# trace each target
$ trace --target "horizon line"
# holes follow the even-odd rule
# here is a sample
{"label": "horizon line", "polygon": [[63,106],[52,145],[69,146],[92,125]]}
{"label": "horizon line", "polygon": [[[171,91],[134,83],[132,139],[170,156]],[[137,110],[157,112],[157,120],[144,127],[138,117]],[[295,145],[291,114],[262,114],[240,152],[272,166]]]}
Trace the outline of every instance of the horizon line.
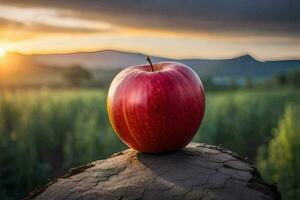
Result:
{"label": "horizon line", "polygon": [[53,52],[49,52],[49,53],[45,52],[35,53],[27,53],[16,51],[11,51],[7,50],[6,53],[9,54],[17,54],[25,56],[37,56],[58,55],[63,55],[78,54],[82,53],[82,54],[86,53],[86,54],[90,53],[94,53],[108,51],[131,54],[139,54],[145,56],[149,56],[155,58],[159,58],[175,60],[227,60],[234,59],[246,56],[249,56],[255,60],[262,62],[273,61],[283,61],[300,60],[300,57],[292,57],[294,56],[280,58],[278,59],[260,59],[250,53],[241,53],[237,54],[234,56],[222,57],[218,58],[214,58],[194,57],[178,57],[180,58],[174,57],[168,57],[157,55],[148,54],[136,51],[130,51],[114,49],[111,49],[107,48],[109,49],[89,50],[68,51],[62,51],[57,53]]}

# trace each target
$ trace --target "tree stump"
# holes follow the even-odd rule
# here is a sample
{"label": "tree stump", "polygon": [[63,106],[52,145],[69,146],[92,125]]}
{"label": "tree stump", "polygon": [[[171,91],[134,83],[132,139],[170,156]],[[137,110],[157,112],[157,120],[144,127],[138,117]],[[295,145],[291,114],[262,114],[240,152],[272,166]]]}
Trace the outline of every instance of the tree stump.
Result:
{"label": "tree stump", "polygon": [[132,199],[153,199],[157,200],[162,199],[227,199],[225,200],[238,199],[250,200],[257,199],[281,199],[280,195],[275,186],[267,185],[261,178],[257,170],[245,162],[245,161],[240,155],[220,147],[209,145],[196,143],[192,143],[185,148],[176,152],[164,154],[146,154],[138,153],[130,149],[113,155],[108,159],[96,161],[87,165],[76,168],[70,170],[68,174],[29,194],[28,199],[56,199],[60,200],[65,199],[114,199],[119,200]]}

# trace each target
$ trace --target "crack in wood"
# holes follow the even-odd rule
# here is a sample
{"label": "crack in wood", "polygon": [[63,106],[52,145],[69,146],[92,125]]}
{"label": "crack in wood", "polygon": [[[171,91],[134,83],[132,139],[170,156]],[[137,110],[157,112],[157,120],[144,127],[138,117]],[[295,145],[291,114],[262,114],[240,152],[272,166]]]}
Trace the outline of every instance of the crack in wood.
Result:
{"label": "crack in wood", "polygon": [[[127,199],[131,200],[136,199],[209,199],[213,198],[230,199],[281,199],[277,189],[267,184],[263,181],[255,168],[246,163],[244,159],[240,155],[220,147],[203,144],[193,143],[186,148],[180,151],[161,155],[145,154],[138,153],[132,150],[127,150],[113,155],[105,160],[94,162],[93,168],[86,170],[91,167],[81,167],[76,169],[72,169],[67,175],[46,187],[34,197],[38,199],[47,199],[50,195],[52,199],[81,199],[85,197],[92,199]],[[80,174],[77,180],[70,181],[71,177]],[[96,174],[96,181],[89,181],[94,179]]]}

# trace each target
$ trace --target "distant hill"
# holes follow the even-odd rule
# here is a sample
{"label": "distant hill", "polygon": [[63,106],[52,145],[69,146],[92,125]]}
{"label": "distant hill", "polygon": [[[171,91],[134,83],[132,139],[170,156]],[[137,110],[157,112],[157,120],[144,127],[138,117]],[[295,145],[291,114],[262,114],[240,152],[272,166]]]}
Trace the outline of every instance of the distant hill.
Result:
{"label": "distant hill", "polygon": [[242,56],[230,59],[214,60],[182,60],[180,61],[192,67],[201,76],[205,77],[209,76],[221,78],[228,77],[240,78],[243,77],[250,77],[254,79],[262,79],[267,78],[276,73],[283,72],[293,69],[300,68],[300,60],[294,60],[272,61],[268,61],[262,62],[255,59],[249,55]]}
{"label": "distant hill", "polygon": [[[261,78],[268,77],[275,73],[286,71],[291,69],[300,68],[300,60],[267,61],[265,62],[258,61],[249,55],[244,55],[236,58],[228,59],[211,60],[207,59],[178,59],[180,60],[160,57],[152,57],[153,62],[157,62],[169,60],[170,61],[176,61],[181,62],[193,68],[201,77],[205,77],[209,76],[222,78],[223,77],[244,77]],[[145,59],[145,55],[136,53],[123,52],[111,50],[103,50],[103,51],[62,54],[36,55],[29,56],[36,62],[42,64],[42,65],[67,67],[73,65],[81,65],[91,70],[114,70],[140,64],[146,63]]]}
{"label": "distant hill", "polygon": [[[63,54],[31,55],[14,54],[16,53],[9,54],[6,62],[0,63],[0,85],[40,85],[38,86],[60,85],[65,84],[62,75],[64,68],[76,65],[80,65],[91,71],[94,76],[94,84],[107,87],[112,79],[121,69],[129,66],[142,64],[146,63],[145,55],[137,53],[124,52],[111,50],[102,50],[104,51],[71,53]],[[184,63],[194,69],[199,75],[203,79],[211,77],[219,83],[223,84],[230,79],[233,78],[239,81],[249,77],[256,81],[259,80],[264,80],[276,73],[283,72],[293,69],[300,68],[300,60],[267,61],[263,62],[256,59],[249,55],[245,55],[236,58],[212,60],[208,59],[174,59],[151,56],[153,62],[168,61],[175,61]]]}

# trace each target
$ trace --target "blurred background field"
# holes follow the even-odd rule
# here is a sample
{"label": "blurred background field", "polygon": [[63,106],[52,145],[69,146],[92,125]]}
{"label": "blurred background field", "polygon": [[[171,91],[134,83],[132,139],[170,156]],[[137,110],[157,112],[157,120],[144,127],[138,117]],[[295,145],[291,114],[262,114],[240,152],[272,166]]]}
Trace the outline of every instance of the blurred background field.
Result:
{"label": "blurred background field", "polygon": [[[115,135],[109,123],[106,108],[106,90],[86,89],[42,89],[38,90],[26,90],[2,91],[0,101],[0,198],[20,198],[37,186],[44,184],[50,179],[63,174],[70,168],[98,159],[102,159],[115,152],[121,151],[126,148]],[[249,161],[260,168],[263,175],[270,181],[277,181],[285,178],[285,173],[290,173],[291,178],[295,178],[296,185],[300,184],[294,175],[299,168],[299,162],[290,169],[289,165],[294,165],[293,157],[299,150],[299,113],[300,91],[292,88],[281,88],[276,90],[254,89],[241,89],[221,91],[207,91],[207,107],[204,122],[193,141],[221,145],[237,152],[247,157]],[[293,195],[293,186],[288,185],[289,179],[284,182],[280,181],[279,187],[283,193],[289,192]],[[284,123],[294,123],[284,131]],[[278,143],[279,147],[274,147],[274,140]],[[273,151],[279,151],[279,154],[274,155]],[[268,166],[276,168],[271,170]],[[276,159],[269,156],[277,156]],[[286,146],[281,147],[281,143]],[[285,159],[287,155],[290,159]],[[270,165],[265,164],[270,161]]]}

